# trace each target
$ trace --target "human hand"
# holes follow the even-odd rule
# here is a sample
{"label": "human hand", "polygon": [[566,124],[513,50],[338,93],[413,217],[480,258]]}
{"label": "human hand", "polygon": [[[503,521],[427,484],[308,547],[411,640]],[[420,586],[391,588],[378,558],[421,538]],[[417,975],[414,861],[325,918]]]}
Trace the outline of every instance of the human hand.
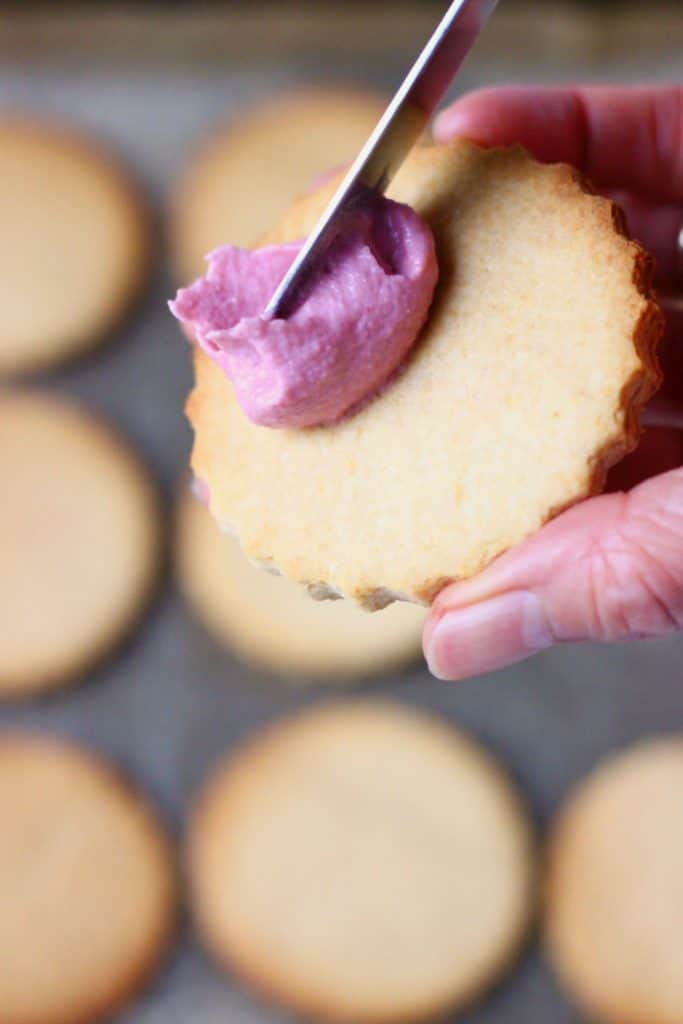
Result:
{"label": "human hand", "polygon": [[[424,649],[431,671],[440,678],[460,679],[511,664],[556,643],[586,640],[614,641],[660,636],[683,629],[683,467],[683,421],[683,299],[666,302],[667,332],[662,353],[665,382],[657,398],[646,410],[647,429],[639,448],[613,471],[607,487],[624,487],[641,480],[633,489],[590,499],[565,512],[526,541],[500,557],[474,579],[447,587],[436,599],[425,626]],[[678,235],[683,229],[683,86],[662,87],[500,88],[471,93],[440,114],[433,130],[438,142],[462,135],[484,145],[523,144],[538,160],[574,163],[600,191],[615,198],[626,211],[630,232],[657,258],[657,285],[670,293],[683,282]]]}

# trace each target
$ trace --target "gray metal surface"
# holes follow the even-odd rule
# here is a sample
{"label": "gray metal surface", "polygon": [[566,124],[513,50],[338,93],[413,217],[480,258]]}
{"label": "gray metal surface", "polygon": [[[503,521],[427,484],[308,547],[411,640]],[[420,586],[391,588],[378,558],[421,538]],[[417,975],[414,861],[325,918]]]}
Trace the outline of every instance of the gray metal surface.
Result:
{"label": "gray metal surface", "polygon": [[[217,648],[187,611],[169,575],[151,611],[124,650],[80,687],[21,707],[0,707],[0,729],[19,724],[56,731],[89,742],[120,761],[157,802],[179,838],[188,802],[214,759],[258,725],[302,704],[327,698],[327,693],[289,691],[274,678],[254,674]],[[379,693],[437,713],[472,730],[498,755],[519,781],[538,824],[540,836],[570,784],[609,751],[646,734],[683,729],[683,641],[676,639],[659,643],[611,647],[582,646],[549,652],[524,665],[455,686],[435,681],[421,667],[364,687],[339,691],[365,698]],[[216,117],[294,80],[302,71],[285,66],[236,73],[186,74],[96,71],[5,66],[0,71],[2,105],[62,114],[116,144],[142,179],[161,212],[172,178],[190,146]],[[147,297],[111,345],[65,371],[43,378],[49,386],[81,397],[117,422],[142,452],[165,493],[168,509],[174,485],[186,463],[191,438],[181,410],[190,381],[188,350],[165,307],[174,285],[162,259]],[[288,1019],[248,998],[207,962],[186,923],[165,970],[147,995],[115,1019],[117,1024],[260,1024]],[[575,1024],[579,1019],[559,992],[534,941],[516,970],[484,1002],[458,1018],[467,1024]],[[476,67],[481,80],[529,77],[528,68],[517,67],[509,56],[506,64]],[[628,77],[669,77],[674,69],[659,62],[657,66],[622,68]],[[393,68],[372,74],[375,81],[396,82]],[[592,68],[591,78],[616,76],[619,69]],[[551,77],[550,64],[534,67],[534,77]],[[581,73],[573,66],[564,66],[562,78]]]}

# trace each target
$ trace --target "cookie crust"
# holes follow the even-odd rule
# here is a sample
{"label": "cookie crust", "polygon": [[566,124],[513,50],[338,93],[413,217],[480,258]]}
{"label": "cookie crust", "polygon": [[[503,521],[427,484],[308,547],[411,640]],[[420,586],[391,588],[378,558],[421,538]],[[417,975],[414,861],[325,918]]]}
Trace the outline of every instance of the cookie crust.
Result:
{"label": "cookie crust", "polygon": [[519,950],[529,924],[533,900],[534,855],[531,828],[520,800],[496,762],[464,734],[429,717],[388,702],[330,704],[277,724],[254,736],[212,775],[198,799],[190,825],[187,858],[195,914],[203,939],[215,957],[261,995],[310,1019],[373,1024],[421,1020],[466,1005],[502,975]]}
{"label": "cookie crust", "polygon": [[109,337],[130,310],[148,280],[153,254],[152,224],[146,201],[129,173],[106,147],[65,124],[20,115],[0,117],[0,205],[4,234],[3,256],[0,260],[2,315],[0,322],[0,376],[13,377],[44,370],[75,358]]}
{"label": "cookie crust", "polygon": [[169,843],[154,814],[139,794],[111,767],[97,755],[69,741],[33,733],[11,732],[0,737],[0,812],[3,840],[0,850],[0,883],[3,910],[0,926],[3,954],[0,960],[0,1016],[5,1024],[84,1024],[115,1012],[144,985],[165,953],[174,930],[176,907],[174,871]]}
{"label": "cookie crust", "polygon": [[0,391],[0,474],[5,488],[0,509],[0,621],[0,698],[21,698],[77,680],[119,646],[133,628],[155,592],[161,561],[160,511],[156,489],[137,456],[109,425],[71,400],[33,391]]}
{"label": "cookie crust", "polygon": [[683,968],[680,956],[683,842],[683,822],[679,808],[683,786],[683,737],[678,735],[644,741],[606,760],[572,792],[553,827],[549,848],[546,884],[545,942],[552,962],[568,992],[590,1017],[613,1024],[678,1024],[683,1004]]}
{"label": "cookie crust", "polygon": [[355,606],[343,601],[315,602],[298,585],[251,567],[235,539],[222,533],[208,511],[187,489],[179,495],[176,519],[175,563],[180,585],[190,605],[215,638],[254,666],[286,676],[291,682],[345,680],[366,677],[418,661],[421,649],[421,634],[425,613],[419,608],[402,604],[388,609],[380,616],[369,617]]}
{"label": "cookie crust", "polygon": [[[608,468],[638,443],[640,410],[660,382],[655,350],[664,324],[650,288],[651,258],[624,234],[623,220],[613,203],[590,192],[577,173],[566,165],[540,165],[519,148],[488,150],[464,142],[416,149],[398,175],[389,196],[412,205],[433,229],[441,274],[428,322],[400,376],[378,397],[354,416],[334,426],[303,431],[271,430],[250,423],[236,403],[229,382],[202,352],[195,353],[196,385],[186,408],[195,433],[192,467],[210,484],[213,516],[236,531],[247,556],[311,587],[317,597],[344,595],[373,610],[399,598],[428,604],[445,584],[471,576],[571,504],[601,491]],[[293,206],[286,218],[263,242],[279,242],[302,236],[314,223],[334,188],[334,181]]]}

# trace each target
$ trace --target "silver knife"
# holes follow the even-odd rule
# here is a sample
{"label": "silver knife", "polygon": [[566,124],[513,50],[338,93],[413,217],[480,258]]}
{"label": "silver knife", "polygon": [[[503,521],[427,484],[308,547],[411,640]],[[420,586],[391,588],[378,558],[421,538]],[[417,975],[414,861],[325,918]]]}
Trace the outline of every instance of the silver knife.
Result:
{"label": "silver knife", "polygon": [[321,218],[309,236],[263,312],[266,318],[283,318],[291,311],[300,288],[342,229],[345,216],[374,195],[384,193],[405,158],[420,136],[496,6],[499,0],[453,0],[448,9],[348,172]]}

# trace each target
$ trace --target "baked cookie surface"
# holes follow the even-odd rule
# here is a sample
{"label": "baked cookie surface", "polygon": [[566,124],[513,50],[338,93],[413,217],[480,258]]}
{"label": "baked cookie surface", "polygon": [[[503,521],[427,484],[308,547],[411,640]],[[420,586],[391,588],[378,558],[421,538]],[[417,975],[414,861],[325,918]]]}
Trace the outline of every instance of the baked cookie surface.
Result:
{"label": "baked cookie surface", "polygon": [[36,392],[1,392],[0,397],[0,478],[3,482],[0,523],[0,697],[16,697],[62,685],[91,667],[125,637],[147,604],[156,581],[160,560],[160,517],[155,489],[133,452],[108,426],[69,400]]}
{"label": "baked cookie surface", "polygon": [[67,742],[34,734],[6,733],[0,737],[0,950],[0,1018],[4,1024],[84,1024],[112,1013],[144,984],[166,950],[175,918],[175,889],[170,851],[163,831],[143,800],[100,758]]}
{"label": "baked cookie surface", "polygon": [[188,862],[195,913],[202,936],[214,956],[260,993],[310,1019],[379,1022],[419,1020],[464,1005],[500,977],[518,950],[530,918],[534,864],[531,826],[514,790],[494,760],[465,735],[428,717],[393,704],[364,702],[327,705],[270,727],[250,740],[211,777],[196,805],[189,832]]}
{"label": "baked cookie surface", "polygon": [[[211,486],[211,512],[221,524],[233,527],[250,559],[277,567],[289,578],[311,585],[317,595],[343,594],[373,609],[399,597],[427,604],[447,582],[470,576],[568,505],[600,490],[607,468],[638,442],[640,409],[660,380],[654,351],[662,329],[662,317],[649,292],[650,257],[623,235],[619,215],[611,202],[588,193],[569,166],[539,164],[519,149],[486,151],[464,141],[447,146],[416,148],[400,171],[388,196],[413,206],[434,232],[441,275],[428,321],[406,365],[387,389],[354,415],[331,427],[302,430],[274,430],[252,424],[236,403],[229,381],[204,353],[195,354],[196,382],[187,410],[195,431],[193,469]],[[333,182],[295,204],[280,226],[263,239],[264,243],[299,239],[312,227],[336,186]]]}
{"label": "baked cookie surface", "polygon": [[683,1006],[683,960],[681,956],[683,889],[683,738],[678,736],[643,742],[605,762],[571,794],[555,825],[551,840],[547,884],[546,939],[553,964],[568,991],[592,1019],[617,1024],[679,1024]]}
{"label": "baked cookie surface", "polygon": [[151,253],[150,225],[147,211],[133,184],[111,156],[87,138],[58,125],[0,117],[0,218],[3,240],[0,256],[0,375],[42,370],[71,358],[102,340],[125,314],[147,278]]}
{"label": "baked cookie surface", "polygon": [[176,566],[182,590],[210,632],[251,664],[291,677],[314,677],[331,680],[366,676],[416,661],[420,657],[422,627],[425,616],[423,609],[399,603],[372,617],[346,601],[316,602],[300,586],[251,566],[235,539],[222,533],[208,511],[187,489],[182,493],[178,507],[176,538]]}
{"label": "baked cookie surface", "polygon": [[317,176],[352,160],[371,133],[386,104],[375,94],[343,88],[336,90],[312,87],[295,91],[259,104],[235,122],[215,131],[190,162],[176,189],[171,211],[170,238],[173,261],[180,280],[188,281],[206,271],[205,256],[213,249],[227,241],[246,248],[284,214],[292,200],[310,188]]}

